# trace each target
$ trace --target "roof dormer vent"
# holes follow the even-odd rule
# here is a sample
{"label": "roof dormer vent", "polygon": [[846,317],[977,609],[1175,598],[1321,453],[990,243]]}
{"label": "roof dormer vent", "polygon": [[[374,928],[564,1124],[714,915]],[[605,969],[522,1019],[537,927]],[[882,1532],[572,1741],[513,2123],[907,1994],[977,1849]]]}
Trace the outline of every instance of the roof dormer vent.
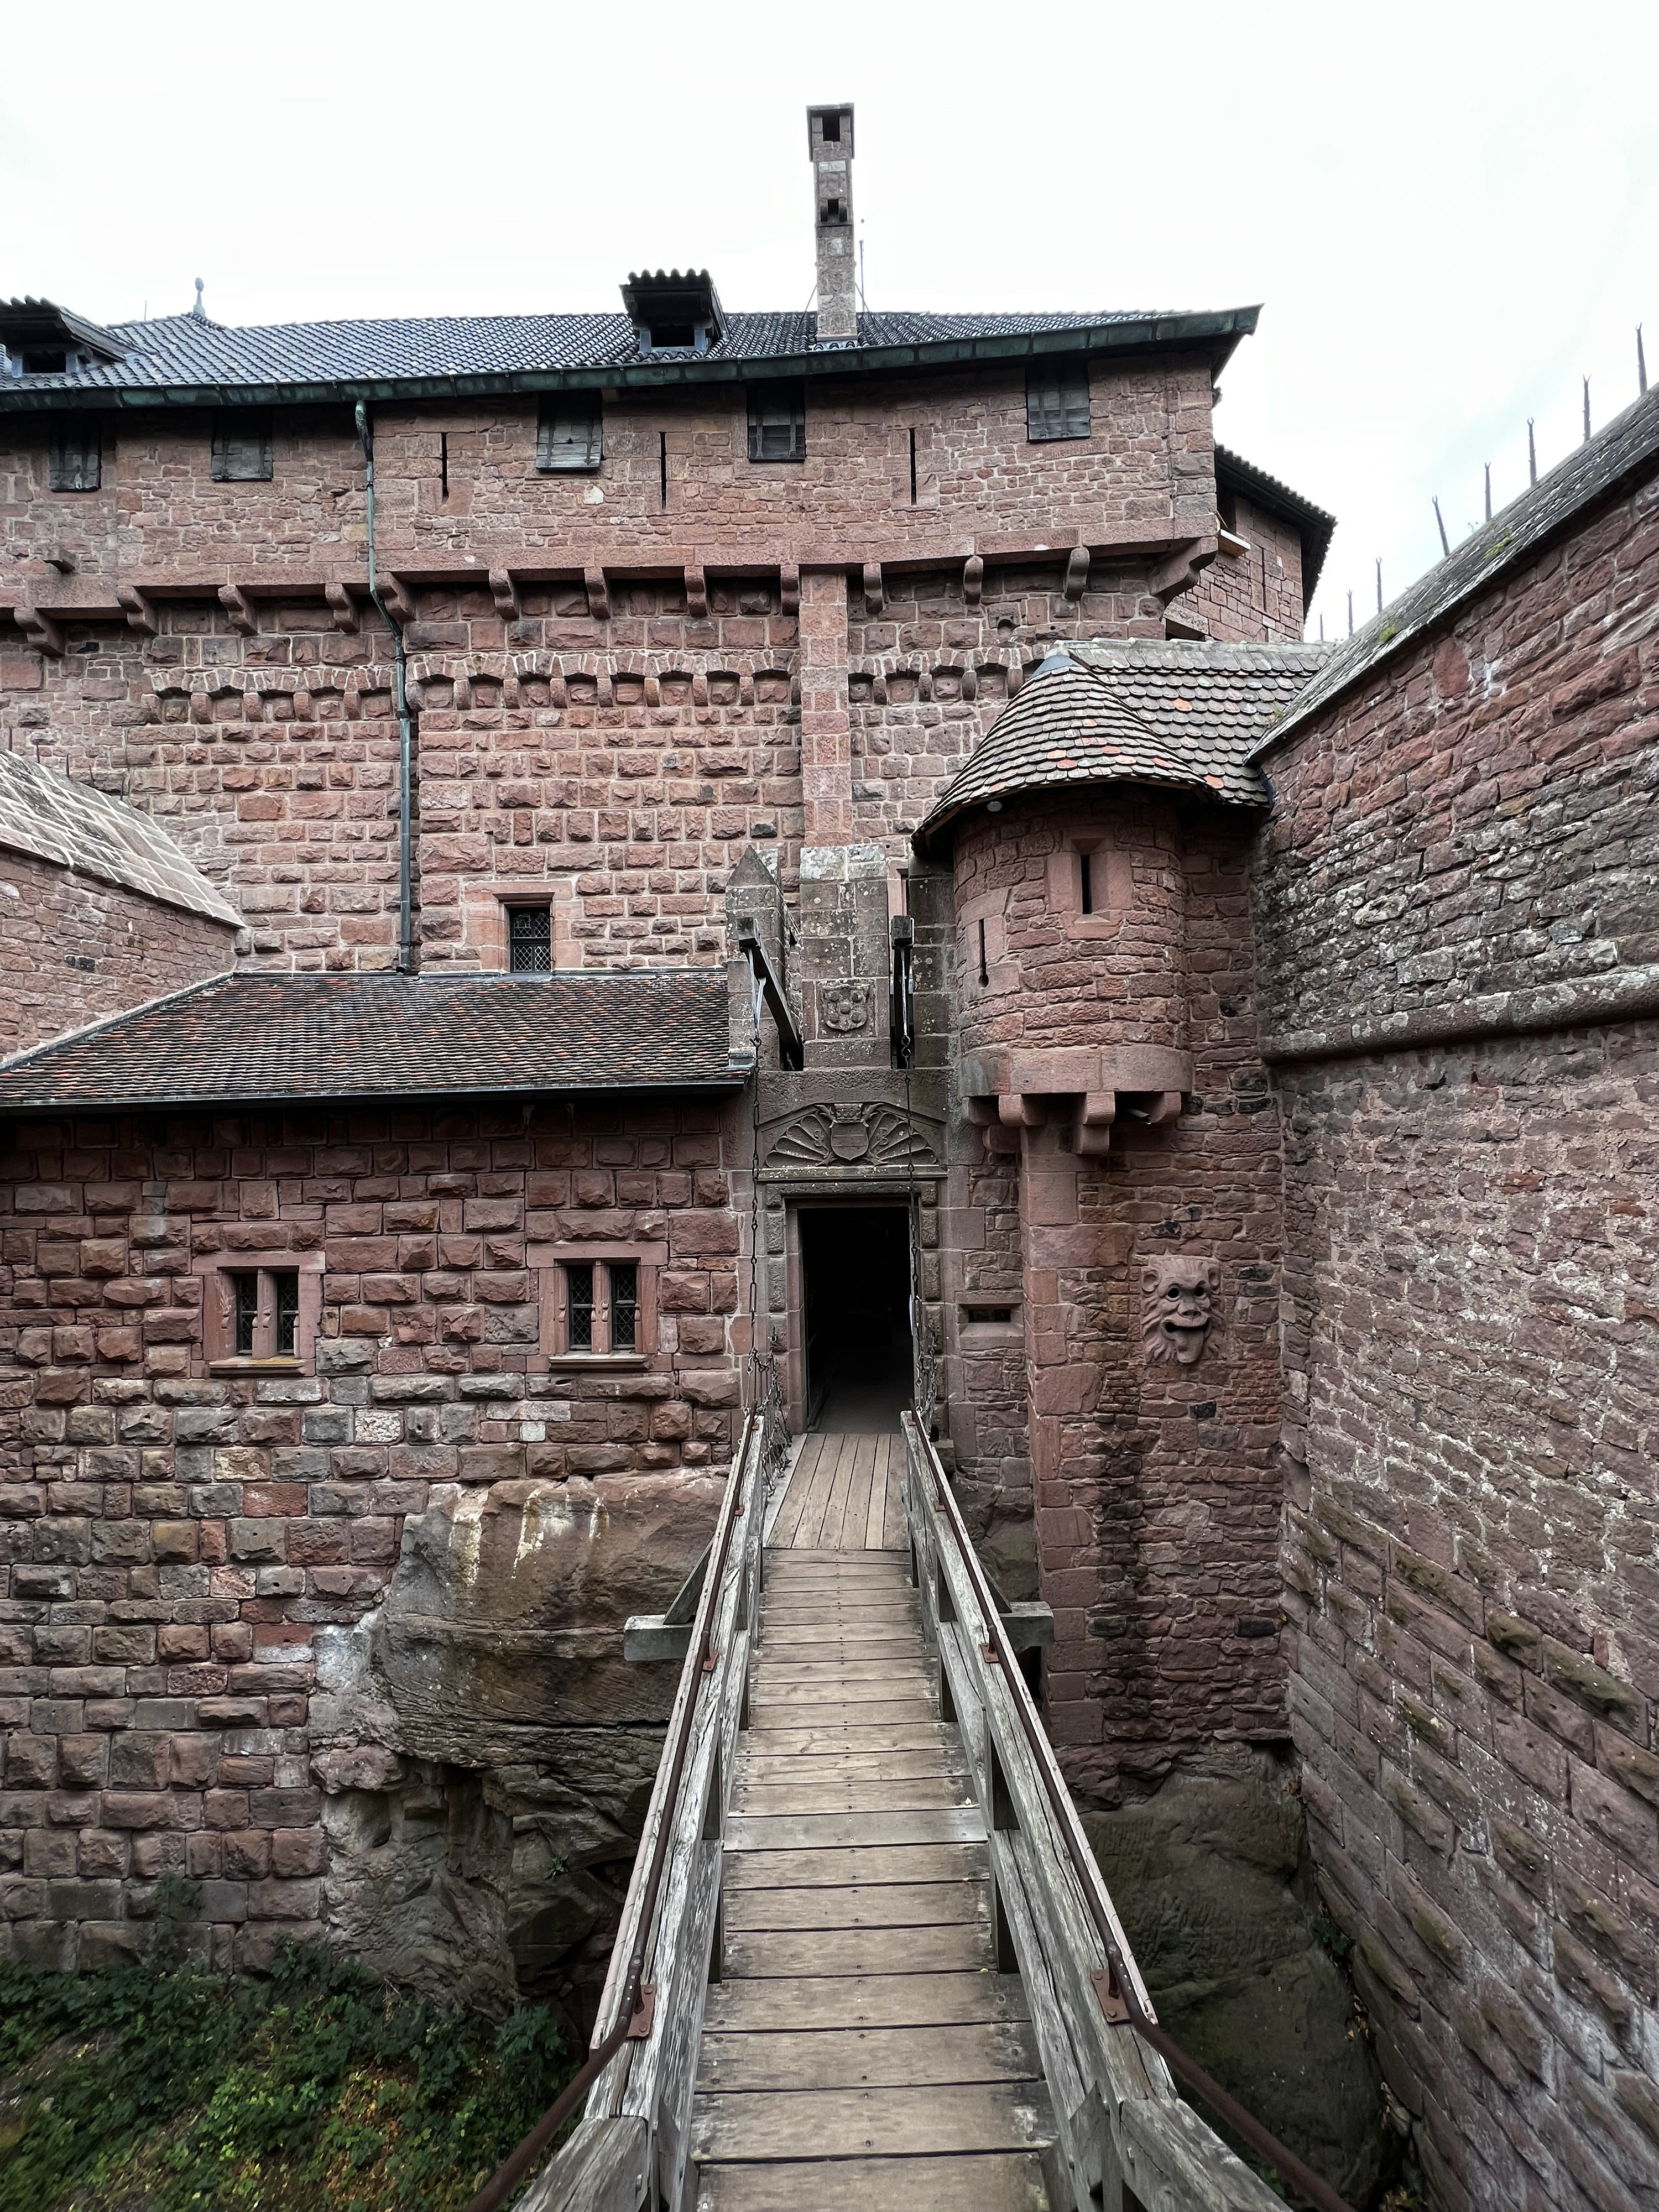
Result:
{"label": "roof dormer vent", "polygon": [[634,272],[621,289],[624,307],[635,328],[640,353],[647,355],[666,351],[706,353],[719,344],[725,333],[725,321],[718,295],[707,270]]}
{"label": "roof dormer vent", "polygon": [[30,297],[0,301],[0,368],[9,376],[61,375],[124,358],[124,349],[111,333],[49,301]]}

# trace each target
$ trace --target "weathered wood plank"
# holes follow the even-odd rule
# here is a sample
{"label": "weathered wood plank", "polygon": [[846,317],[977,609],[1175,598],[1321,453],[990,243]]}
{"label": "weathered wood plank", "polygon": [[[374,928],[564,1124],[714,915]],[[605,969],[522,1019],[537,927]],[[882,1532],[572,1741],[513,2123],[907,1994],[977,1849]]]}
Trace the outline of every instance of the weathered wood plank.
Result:
{"label": "weathered wood plank", "polygon": [[1012,2021],[933,2028],[920,2034],[904,2029],[790,2032],[766,2035],[709,2034],[703,2039],[698,2087],[701,2093],[955,2084],[1036,2079],[1042,2072],[1036,2045],[1029,2027]]}
{"label": "weathered wood plank", "polygon": [[787,1982],[760,1981],[722,1982],[709,1988],[705,2010],[705,2032],[767,2033],[780,2029],[933,2027],[996,2021],[1024,2021],[1029,2015],[1017,1976],[975,1972],[855,1977],[804,1978]]}
{"label": "weathered wood plank", "polygon": [[988,1924],[963,1922],[932,1926],[750,1931],[727,1930],[724,1970],[727,1978],[767,1979],[848,1974],[950,1972],[994,1969],[995,1962]]}
{"label": "weathered wood plank", "polygon": [[698,2096],[692,2109],[691,2153],[695,2160],[870,2154],[890,2157],[1042,2148],[1056,2139],[1046,2091],[1039,2081],[902,2088],[868,2088]]}
{"label": "weathered wood plank", "polygon": [[858,1437],[851,1480],[843,1511],[840,1541],[843,1554],[856,1555],[862,1553],[879,1437],[873,1435]]}
{"label": "weathered wood plank", "polygon": [[728,1818],[726,1846],[727,1852],[982,1842],[986,1832],[977,1807],[963,1808],[892,1813],[778,1815],[732,1814]]}
{"label": "weathered wood plank", "polygon": [[788,1546],[794,1535],[811,1485],[811,1475],[823,1449],[823,1437],[811,1433],[802,1439],[787,1485],[766,1534],[768,1546]]}
{"label": "weathered wood plank", "polygon": [[775,1725],[754,1725],[745,1741],[745,1750],[755,1754],[781,1754],[796,1750],[838,1755],[852,1753],[908,1750],[939,1743],[945,1746],[953,1761],[960,1756],[960,1738],[956,1724],[940,1722],[935,1711],[921,1720],[901,1724],[865,1724],[861,1715],[858,1723],[839,1723],[832,1727],[781,1721]]}
{"label": "weathered wood plank", "polygon": [[827,1512],[847,1439],[836,1435],[829,1435],[813,1474],[813,1480],[797,1532],[797,1542],[805,1548],[836,1549],[824,1533]]}
{"label": "weathered wood plank", "polygon": [[810,1782],[801,1778],[765,1783],[740,1779],[733,1784],[732,1811],[753,1814],[906,1812],[970,1805],[975,1800],[965,1778],[936,1775],[868,1780],[826,1777]]}
{"label": "weathered wood plank", "polygon": [[870,1494],[866,1502],[863,1541],[866,1553],[878,1552],[881,1547],[887,1507],[887,1494],[892,1478],[892,1462],[895,1437],[890,1433],[878,1438]]}
{"label": "weathered wood plank", "polygon": [[983,1885],[963,1878],[915,1882],[866,1882],[850,1887],[726,1888],[722,1915],[728,1936],[739,1930],[825,1928],[893,1928],[976,1922],[989,1925],[989,1894]]}
{"label": "weathered wood plank", "polygon": [[1041,2158],[1036,2153],[975,2156],[709,2165],[702,2167],[696,2212],[1051,2212]]}
{"label": "weathered wood plank", "polygon": [[890,1844],[851,1850],[727,1852],[726,1862],[726,1895],[744,1889],[848,1889],[885,1882],[953,1881],[984,1883],[991,1865],[983,1844]]}
{"label": "weathered wood plank", "polygon": [[518,2201],[518,2212],[634,2212],[644,2201],[650,2160],[648,2125],[641,2118],[608,2118],[582,2121],[562,2147],[532,2180]]}
{"label": "weathered wood plank", "polygon": [[967,1776],[969,1767],[966,1755],[960,1749],[937,1743],[914,1749],[853,1750],[811,1747],[780,1754],[766,1748],[745,1747],[740,1754],[735,1779],[765,1785],[797,1778],[805,1784],[831,1776],[854,1781],[899,1780],[948,1775]]}

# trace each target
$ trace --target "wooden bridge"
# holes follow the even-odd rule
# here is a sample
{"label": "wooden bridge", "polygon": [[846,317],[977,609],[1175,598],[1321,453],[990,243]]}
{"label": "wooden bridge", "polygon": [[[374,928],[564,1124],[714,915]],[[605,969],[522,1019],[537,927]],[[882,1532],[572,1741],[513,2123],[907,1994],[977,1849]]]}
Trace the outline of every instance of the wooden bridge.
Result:
{"label": "wooden bridge", "polygon": [[[937,1455],[908,1416],[895,1436],[809,1437],[769,1498],[761,1425],[747,1425],[705,1571],[660,1622],[630,1624],[630,1650],[648,1657],[685,1649],[676,1704],[585,2075],[477,2198],[471,2212],[495,2212],[524,2186],[522,2212],[1267,2212],[1284,2203],[1176,2094],[1167,2058],[1322,2212],[1347,2212],[1336,2197],[1229,2100],[1163,2035],[1067,1795],[1017,1656],[1031,1624],[1001,1602],[976,1559]],[[586,2109],[563,2147],[548,2155],[585,2089]]]}

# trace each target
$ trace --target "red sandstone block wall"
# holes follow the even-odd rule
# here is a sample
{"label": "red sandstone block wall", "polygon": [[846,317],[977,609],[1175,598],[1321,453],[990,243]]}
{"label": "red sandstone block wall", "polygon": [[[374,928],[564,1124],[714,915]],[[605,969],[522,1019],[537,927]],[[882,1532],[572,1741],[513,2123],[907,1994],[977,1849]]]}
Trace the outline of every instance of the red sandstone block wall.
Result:
{"label": "red sandstone block wall", "polygon": [[1642,2203],[1659,2157],[1659,1607],[1656,1604],[1659,1234],[1653,1202],[1658,1067],[1654,800],[1659,770],[1659,484],[1620,496],[1268,756],[1279,803],[1261,839],[1257,907],[1270,1052],[1297,1051],[1277,1073],[1286,1133],[1284,1433],[1292,1484],[1282,1556],[1296,1634],[1291,1698],[1315,1857],[1332,1911],[1356,1940],[1356,1971],[1391,2082],[1418,2118],[1426,2171],[1447,2207],[1534,2203],[1584,2212]]}
{"label": "red sandstone block wall", "polygon": [[1209,635],[1223,641],[1246,641],[1261,638],[1298,641],[1304,635],[1305,622],[1301,537],[1294,526],[1239,496],[1233,508],[1232,532],[1244,540],[1246,550],[1238,554],[1222,553],[1201,572],[1194,591],[1176,605],[1176,612],[1190,614],[1203,623]]}
{"label": "red sandstone block wall", "polygon": [[231,926],[16,852],[0,852],[0,1058],[220,972],[233,965],[236,933]]}
{"label": "red sandstone block wall", "polygon": [[[459,1110],[32,1124],[9,1132],[0,1175],[0,1944],[38,1963],[88,1965],[134,1951],[153,1881],[173,1869],[202,1880],[215,1959],[257,1962],[280,1931],[315,1932],[325,1849],[307,1729],[315,1628],[362,1618],[386,1593],[406,1516],[423,1510],[432,1485],[722,1468],[732,1445],[738,1241],[716,1109],[688,1104]],[[657,1352],[636,1371],[557,1370],[538,1351],[531,1248],[538,1242],[667,1246],[656,1283]],[[204,1359],[202,1262],[279,1251],[321,1254],[326,1270],[315,1357],[293,1374],[210,1372]]]}

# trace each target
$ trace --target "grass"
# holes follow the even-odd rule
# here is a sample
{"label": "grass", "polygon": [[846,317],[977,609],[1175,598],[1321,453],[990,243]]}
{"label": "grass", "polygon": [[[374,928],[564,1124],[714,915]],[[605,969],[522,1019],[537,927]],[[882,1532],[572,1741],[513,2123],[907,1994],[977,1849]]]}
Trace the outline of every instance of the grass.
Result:
{"label": "grass", "polygon": [[500,2026],[453,2014],[386,1990],[358,1967],[316,1950],[288,1946],[262,1979],[214,1976],[186,1965],[125,1968],[80,1978],[0,1965],[0,2212],[309,2212],[324,2204],[333,2212],[457,2212],[553,2100],[577,2063],[544,2008],[520,2008]]}

